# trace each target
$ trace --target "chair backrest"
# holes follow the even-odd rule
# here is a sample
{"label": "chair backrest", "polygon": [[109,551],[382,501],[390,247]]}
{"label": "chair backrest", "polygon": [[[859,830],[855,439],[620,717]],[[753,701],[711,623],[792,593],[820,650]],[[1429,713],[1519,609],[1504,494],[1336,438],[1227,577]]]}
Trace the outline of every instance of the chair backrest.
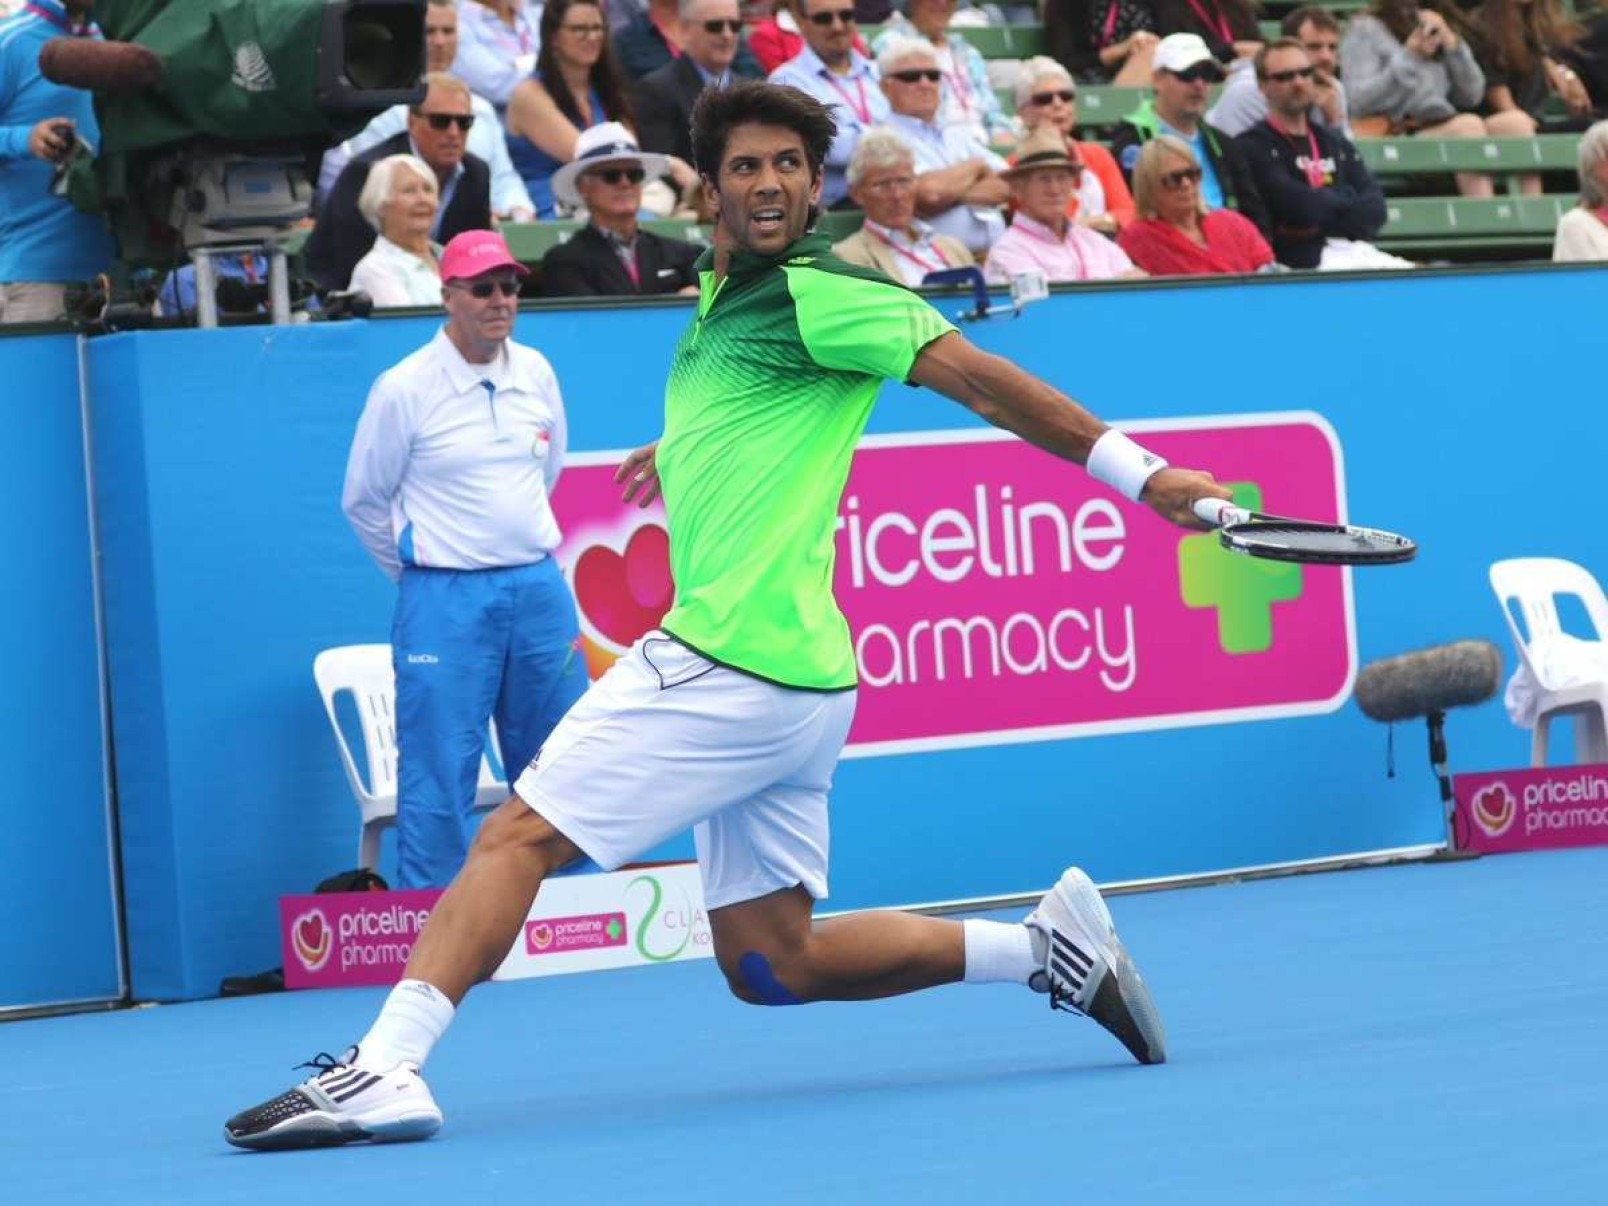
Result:
{"label": "chair backrest", "polygon": [[[1581,600],[1596,630],[1596,639],[1608,641],[1608,599],[1592,574],[1577,564],[1558,558],[1514,558],[1493,563],[1489,571],[1489,579],[1501,606],[1518,654],[1536,681],[1546,686],[1539,667],[1531,656],[1531,649],[1538,643],[1563,633],[1556,601],[1559,595],[1572,595]],[[1522,630],[1514,613],[1515,604],[1524,621]]]}
{"label": "chair backrest", "polygon": [[[397,793],[397,770],[394,674],[390,644],[367,644],[330,648],[319,653],[314,662],[314,675],[354,794],[368,802]],[[367,786],[358,772],[357,765],[336,714],[335,699],[343,691],[351,693],[360,719],[367,774]]]}

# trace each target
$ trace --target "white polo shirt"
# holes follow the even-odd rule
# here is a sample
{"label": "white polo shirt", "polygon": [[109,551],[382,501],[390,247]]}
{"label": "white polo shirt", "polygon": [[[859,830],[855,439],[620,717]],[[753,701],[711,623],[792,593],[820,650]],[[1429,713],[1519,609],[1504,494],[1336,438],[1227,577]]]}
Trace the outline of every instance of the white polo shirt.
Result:
{"label": "white polo shirt", "polygon": [[468,364],[442,329],[430,343],[381,375],[373,386],[358,424],[349,459],[341,506],[365,547],[388,576],[399,580],[404,564],[430,568],[479,569],[525,565],[539,561],[555,549],[562,538],[548,499],[561,471],[568,430],[560,390],[551,366],[539,352],[509,340],[497,361],[481,366]]}

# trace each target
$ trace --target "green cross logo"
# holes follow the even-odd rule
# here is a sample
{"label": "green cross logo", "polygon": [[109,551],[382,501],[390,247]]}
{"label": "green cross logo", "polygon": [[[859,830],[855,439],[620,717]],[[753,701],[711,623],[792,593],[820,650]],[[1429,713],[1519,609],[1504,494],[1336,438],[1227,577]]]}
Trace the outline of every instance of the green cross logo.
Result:
{"label": "green cross logo", "polygon": [[[1301,566],[1238,555],[1223,548],[1214,532],[1184,538],[1179,544],[1179,576],[1182,601],[1190,608],[1216,608],[1218,615],[1218,635],[1221,648],[1228,654],[1262,653],[1273,645],[1272,604],[1300,598],[1303,587]],[[1232,491],[1234,505],[1259,512],[1263,499],[1257,483],[1225,483]]]}
{"label": "green cross logo", "polygon": [[619,942],[623,929],[620,920],[616,917],[611,917],[608,922],[605,928],[606,935],[611,942]]}

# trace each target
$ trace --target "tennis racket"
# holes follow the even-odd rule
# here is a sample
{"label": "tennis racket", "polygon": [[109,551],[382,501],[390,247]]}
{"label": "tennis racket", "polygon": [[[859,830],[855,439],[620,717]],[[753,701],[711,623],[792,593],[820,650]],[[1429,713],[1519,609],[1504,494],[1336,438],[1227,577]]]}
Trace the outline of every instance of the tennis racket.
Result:
{"label": "tennis racket", "polygon": [[1267,559],[1308,564],[1337,565],[1378,565],[1408,562],[1416,556],[1417,546],[1413,540],[1395,533],[1351,525],[1323,523],[1268,515],[1237,507],[1222,499],[1210,498],[1196,500],[1192,508],[1199,519],[1219,529],[1219,540],[1231,552]]}

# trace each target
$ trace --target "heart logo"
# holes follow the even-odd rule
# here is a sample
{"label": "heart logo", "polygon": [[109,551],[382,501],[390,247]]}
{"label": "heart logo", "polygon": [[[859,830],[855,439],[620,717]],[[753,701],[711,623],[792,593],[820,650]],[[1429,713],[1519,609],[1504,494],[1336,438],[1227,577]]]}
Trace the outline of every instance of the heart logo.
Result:
{"label": "heart logo", "polygon": [[332,947],[332,936],[330,928],[321,910],[316,908],[297,917],[292,927],[292,945],[299,960],[308,972],[315,972],[321,969],[328,960]]}
{"label": "heart logo", "polygon": [[601,545],[588,546],[576,559],[572,583],[579,608],[594,631],[619,655],[632,646],[636,640],[657,626],[672,605],[674,589],[670,569],[668,533],[663,526],[651,522],[638,527],[629,538],[622,553]]}
{"label": "heart logo", "polygon": [[554,935],[551,925],[546,922],[532,922],[527,927],[526,934],[529,953],[535,953],[546,950],[553,942]]}
{"label": "heart logo", "polygon": [[1498,782],[1482,789],[1475,795],[1472,805],[1472,812],[1476,821],[1489,837],[1500,837],[1511,826],[1516,814],[1516,805],[1513,797],[1504,783]]}

